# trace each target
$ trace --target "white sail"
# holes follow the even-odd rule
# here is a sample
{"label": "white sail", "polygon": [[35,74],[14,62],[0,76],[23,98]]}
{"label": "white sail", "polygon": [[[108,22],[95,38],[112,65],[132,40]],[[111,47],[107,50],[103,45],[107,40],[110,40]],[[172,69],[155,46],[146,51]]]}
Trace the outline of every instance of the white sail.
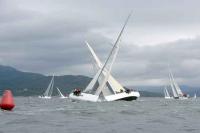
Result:
{"label": "white sail", "polygon": [[[130,19],[131,14],[130,14],[127,19],[117,39],[110,53],[109,54],[109,55],[105,63],[102,68],[102,71],[108,67],[108,71],[106,71],[105,77],[103,82],[98,89],[96,93],[96,95],[99,95],[105,86],[107,81],[108,81],[112,67],[116,58],[117,54],[119,50],[119,43],[122,35],[127,23],[128,23],[129,17]],[[110,65],[108,65],[108,63],[110,60]]]}
{"label": "white sail", "polygon": [[95,84],[99,84],[97,82],[99,76],[101,72],[101,68],[95,75],[86,88],[83,92],[88,92],[93,90],[95,86]]}
{"label": "white sail", "polygon": [[66,98],[61,92],[59,88],[57,87],[56,87],[59,95],[61,99],[62,98]]}
{"label": "white sail", "polygon": [[164,89],[163,93],[164,91],[164,97],[166,97],[167,93],[166,95],[166,90]]}
{"label": "white sail", "polygon": [[53,75],[51,80],[44,94],[44,96],[49,97],[51,97],[53,91],[54,83],[54,75]]}
{"label": "white sail", "polygon": [[[102,91],[104,88],[107,82],[110,75],[110,72],[112,68],[112,66],[116,58],[116,56],[118,52],[119,48],[118,45],[122,34],[128,21],[130,17],[130,15],[129,15],[119,35],[110,53],[109,54],[107,59],[102,67],[98,72],[90,83],[87,87],[84,92],[86,91],[95,89],[96,90],[95,95],[99,96]],[[94,88],[96,84],[100,84],[95,88]],[[111,62],[110,65],[108,64],[109,60]],[[108,70],[105,69],[108,67]]]}
{"label": "white sail", "polygon": [[166,87],[165,88],[165,92],[166,96],[165,94],[166,97],[170,97],[169,93]]}
{"label": "white sail", "polygon": [[177,92],[174,86],[173,81],[171,75],[171,73],[169,73],[170,87],[171,85],[172,92],[174,97],[177,98],[178,96]]}
{"label": "white sail", "polygon": [[[111,75],[110,75],[108,79],[108,83],[107,84],[109,85],[106,85],[110,88],[109,91],[110,89],[109,93],[108,91],[106,93],[106,90],[109,90],[107,89],[105,89],[103,91],[104,95],[115,94],[116,92],[125,91],[125,90],[121,84]],[[97,68],[95,69],[100,70],[98,69],[102,68],[102,64],[100,60],[97,56],[93,49],[89,44],[87,41],[86,44],[88,47],[96,63],[95,67],[96,66]],[[104,75],[107,73],[103,72]],[[107,69],[104,70],[107,71]],[[111,90],[113,92],[110,92]]]}
{"label": "white sail", "polygon": [[51,80],[46,90],[42,96],[39,96],[39,98],[43,98],[50,99],[53,92],[54,82],[54,75],[53,75]]}
{"label": "white sail", "polygon": [[183,96],[183,94],[180,88],[176,82],[175,81],[172,73],[171,72],[171,77],[175,88],[179,97]]}
{"label": "white sail", "polygon": [[195,93],[193,98],[196,99],[197,98],[196,93]]}

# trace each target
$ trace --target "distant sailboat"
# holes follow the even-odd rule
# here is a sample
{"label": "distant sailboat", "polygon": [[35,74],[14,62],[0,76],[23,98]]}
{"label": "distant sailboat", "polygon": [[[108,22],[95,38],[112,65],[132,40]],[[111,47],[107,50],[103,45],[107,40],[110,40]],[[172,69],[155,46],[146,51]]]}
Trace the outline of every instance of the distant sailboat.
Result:
{"label": "distant sailboat", "polygon": [[53,92],[54,84],[54,75],[53,75],[51,80],[46,90],[42,96],[39,96],[39,98],[50,99],[51,99],[51,96]]}
{"label": "distant sailboat", "polygon": [[196,99],[197,98],[196,93],[195,93],[193,98]]}
{"label": "distant sailboat", "polygon": [[69,97],[65,97],[61,92],[59,88],[57,86],[58,95],[59,93],[60,98],[67,98]]}
{"label": "distant sailboat", "polygon": [[165,87],[164,92],[165,99],[171,99],[172,97],[171,98],[167,89],[167,87]]}
{"label": "distant sailboat", "polygon": [[170,69],[169,71],[169,76],[170,84],[172,91],[174,100],[175,99],[188,99],[188,96],[185,94],[184,94],[175,80],[173,75]]}

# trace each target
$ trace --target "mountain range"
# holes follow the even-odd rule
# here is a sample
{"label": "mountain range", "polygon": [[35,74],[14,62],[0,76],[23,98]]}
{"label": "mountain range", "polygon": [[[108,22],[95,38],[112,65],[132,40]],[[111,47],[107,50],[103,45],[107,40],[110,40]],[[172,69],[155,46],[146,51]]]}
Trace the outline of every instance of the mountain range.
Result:
{"label": "mountain range", "polygon": [[[3,90],[8,89],[12,90],[13,94],[16,96],[37,96],[43,94],[47,87],[52,77],[53,76],[46,76],[42,74],[27,72],[20,71],[14,68],[13,67],[0,65],[0,94],[2,94]],[[79,88],[83,90],[87,85],[90,82],[91,78],[86,76],[80,75],[65,75],[61,76],[55,76],[54,79],[55,83],[55,87],[58,87],[64,94],[69,93],[75,88]],[[163,97],[163,87],[161,86],[139,86],[135,87],[127,87],[130,88],[138,88],[136,89],[140,91],[141,96],[146,97]],[[200,94],[198,88],[194,88],[185,86],[181,86],[182,89],[183,87],[183,91],[190,94],[190,95],[194,95],[194,93]],[[57,95],[56,89],[54,89],[53,95]],[[189,88],[191,89],[186,89]]]}
{"label": "mountain range", "polygon": [[[4,89],[10,89],[12,90],[14,95],[18,96],[22,96],[39,95],[43,94],[47,87],[52,77],[53,76],[46,76],[41,74],[28,72],[23,72],[16,69],[12,67],[8,66],[4,66],[0,65],[0,92],[1,94]],[[77,75],[65,75],[61,76],[55,76],[54,80],[55,82],[54,86],[60,88],[61,91],[66,93],[70,93],[72,89],[77,88],[81,88],[81,89],[85,88],[91,79],[91,78],[85,76]]]}

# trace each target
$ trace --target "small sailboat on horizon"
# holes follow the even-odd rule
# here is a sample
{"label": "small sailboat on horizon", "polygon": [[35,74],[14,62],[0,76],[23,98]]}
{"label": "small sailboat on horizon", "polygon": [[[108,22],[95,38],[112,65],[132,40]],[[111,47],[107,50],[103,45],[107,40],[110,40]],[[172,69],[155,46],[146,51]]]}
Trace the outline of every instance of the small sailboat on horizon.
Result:
{"label": "small sailboat on horizon", "polygon": [[184,94],[175,80],[173,75],[170,69],[169,70],[169,76],[170,86],[172,90],[174,100],[175,99],[187,99],[190,97],[186,94]]}
{"label": "small sailboat on horizon", "polygon": [[195,92],[193,99],[196,99],[197,97]]}
{"label": "small sailboat on horizon", "polygon": [[166,86],[165,85],[164,92],[164,98],[167,99],[172,99],[174,97],[171,97],[168,91]]}
{"label": "small sailboat on horizon", "polygon": [[68,97],[63,95],[58,87],[56,87],[57,90],[60,98],[65,99],[63,98],[68,98]]}
{"label": "small sailboat on horizon", "polygon": [[50,99],[51,99],[51,96],[53,92],[54,84],[54,75],[53,75],[51,80],[46,90],[42,96],[39,96],[39,98]]}

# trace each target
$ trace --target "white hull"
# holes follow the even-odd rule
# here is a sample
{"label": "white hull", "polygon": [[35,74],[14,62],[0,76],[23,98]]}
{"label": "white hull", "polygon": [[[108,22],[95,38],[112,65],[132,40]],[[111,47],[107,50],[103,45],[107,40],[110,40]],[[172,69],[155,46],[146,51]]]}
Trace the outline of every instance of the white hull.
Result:
{"label": "white hull", "polygon": [[189,99],[189,97],[179,97],[180,101],[181,100]]}
{"label": "white hull", "polygon": [[[125,92],[112,95],[106,96],[105,95],[105,100],[102,101],[110,101],[125,100],[129,101],[133,100],[136,100],[139,96],[140,98],[140,96],[139,92],[134,92],[136,91],[128,93]],[[92,94],[82,93],[78,96],[77,96],[72,93],[70,93],[69,98],[73,100],[85,101],[96,102],[101,101],[98,96]]]}
{"label": "white hull", "polygon": [[189,99],[189,97],[173,97],[173,99],[184,100]]}
{"label": "white hull", "polygon": [[51,99],[51,97],[47,96],[39,96],[39,98],[46,99]]}
{"label": "white hull", "polygon": [[140,97],[140,96],[139,92],[135,92],[135,90],[133,93],[133,91],[129,93],[127,93],[125,92],[112,95],[106,96],[105,99],[107,101],[112,101],[123,100],[132,101],[130,100],[135,100]]}
{"label": "white hull", "polygon": [[98,101],[98,96],[90,94],[85,93],[81,93],[79,96],[75,95],[72,93],[70,93],[69,98],[73,100],[85,101],[96,102]]}
{"label": "white hull", "polygon": [[58,97],[61,99],[67,99],[69,97]]}
{"label": "white hull", "polygon": [[165,97],[165,99],[173,99],[173,97]]}

